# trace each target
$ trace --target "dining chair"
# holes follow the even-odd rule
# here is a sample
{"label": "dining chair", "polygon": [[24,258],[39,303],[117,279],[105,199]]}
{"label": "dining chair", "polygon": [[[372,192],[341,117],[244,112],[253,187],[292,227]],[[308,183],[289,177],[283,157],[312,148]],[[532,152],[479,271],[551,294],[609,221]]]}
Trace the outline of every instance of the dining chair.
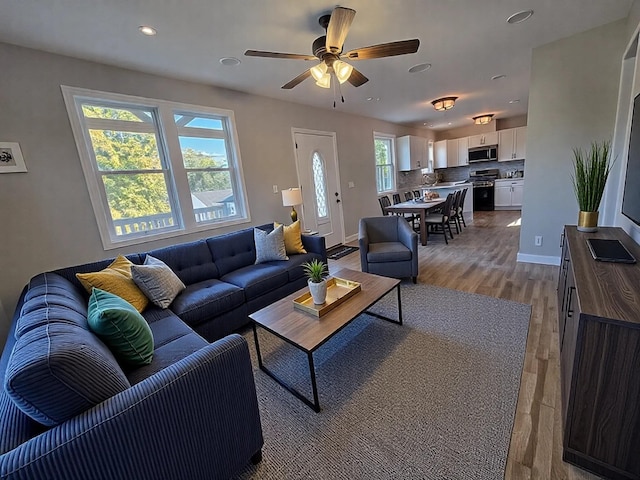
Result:
{"label": "dining chair", "polygon": [[425,217],[425,223],[427,227],[427,233],[430,228],[438,230],[438,226],[441,229],[444,235],[445,243],[448,244],[448,242],[446,230],[448,229],[451,239],[453,239],[453,235],[450,224],[450,215],[454,198],[454,193],[449,193],[442,207],[441,213],[436,213],[430,214]]}
{"label": "dining chair", "polygon": [[389,215],[389,211],[386,211],[386,207],[392,206],[391,205],[389,198],[385,195],[378,198],[382,213],[385,216]]}
{"label": "dining chair", "polygon": [[413,199],[413,193],[411,191],[407,191],[406,193],[405,191],[405,197],[406,201],[414,200]]}
{"label": "dining chair", "polygon": [[[401,213],[397,214],[403,216],[406,220],[412,224],[412,228],[416,229],[416,223],[415,225],[416,220],[419,220],[419,215],[404,213],[406,214],[399,214]],[[394,205],[397,204],[402,203],[401,197],[399,193],[393,193],[392,196]]]}
{"label": "dining chair", "polygon": [[459,212],[459,217],[463,224],[466,229],[466,223],[465,221],[463,211],[464,213],[464,203],[466,195],[468,188],[466,188],[462,190]]}
{"label": "dining chair", "polygon": [[459,213],[460,204],[461,196],[461,190],[456,190],[454,193],[454,198],[452,203],[450,215],[449,222],[454,224],[456,229],[456,234],[460,234],[462,227],[460,220]]}

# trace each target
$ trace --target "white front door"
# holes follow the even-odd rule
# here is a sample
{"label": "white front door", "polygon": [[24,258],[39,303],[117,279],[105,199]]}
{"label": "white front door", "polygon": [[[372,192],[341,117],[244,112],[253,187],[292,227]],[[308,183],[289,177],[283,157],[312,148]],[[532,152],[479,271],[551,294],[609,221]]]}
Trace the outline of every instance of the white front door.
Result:
{"label": "white front door", "polygon": [[303,229],[315,231],[325,237],[327,248],[344,242],[344,231],[335,133],[327,132],[310,132],[293,129],[294,143],[299,184],[301,188],[303,200],[302,217]]}

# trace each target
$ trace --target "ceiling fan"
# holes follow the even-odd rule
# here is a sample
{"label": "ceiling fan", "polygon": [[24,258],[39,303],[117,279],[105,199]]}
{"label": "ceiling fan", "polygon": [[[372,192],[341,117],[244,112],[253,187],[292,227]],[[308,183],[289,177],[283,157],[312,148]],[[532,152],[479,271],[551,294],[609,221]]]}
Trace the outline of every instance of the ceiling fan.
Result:
{"label": "ceiling fan", "polygon": [[355,87],[359,87],[370,80],[340,57],[351,60],[362,60],[387,57],[408,54],[417,52],[420,41],[416,39],[392,42],[355,49],[343,54],[343,48],[345,40],[356,13],[353,9],[342,7],[336,7],[331,14],[320,16],[319,21],[320,25],[326,30],[326,35],[317,38],[312,45],[313,55],[296,54],[251,50],[245,52],[246,56],[288,59],[313,60],[320,60],[319,64],[305,71],[281,87],[290,90],[311,76],[316,80],[316,84],[323,88],[331,88],[331,77],[338,80],[333,85],[338,85],[347,81]]}

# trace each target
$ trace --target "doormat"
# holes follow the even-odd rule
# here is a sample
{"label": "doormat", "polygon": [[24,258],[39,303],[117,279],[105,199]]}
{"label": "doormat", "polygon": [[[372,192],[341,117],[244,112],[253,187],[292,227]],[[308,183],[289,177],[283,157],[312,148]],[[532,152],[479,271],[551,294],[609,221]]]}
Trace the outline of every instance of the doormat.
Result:
{"label": "doormat", "polygon": [[360,249],[358,247],[341,245],[337,245],[327,250],[327,254],[328,258],[334,260],[339,259]]}

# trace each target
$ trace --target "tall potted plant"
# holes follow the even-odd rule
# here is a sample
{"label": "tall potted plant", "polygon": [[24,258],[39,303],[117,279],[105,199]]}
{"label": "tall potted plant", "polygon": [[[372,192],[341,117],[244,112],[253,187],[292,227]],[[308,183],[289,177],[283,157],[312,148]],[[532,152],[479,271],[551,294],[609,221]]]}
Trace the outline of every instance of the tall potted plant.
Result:
{"label": "tall potted plant", "polygon": [[613,164],[610,158],[610,141],[603,141],[602,143],[592,142],[590,150],[584,152],[579,148],[573,148],[574,160],[574,171],[572,177],[572,182],[580,210],[577,230],[585,232],[593,232],[597,230],[599,207],[607,180]]}
{"label": "tall potted plant", "polygon": [[328,275],[328,268],[325,263],[314,258],[312,261],[302,264],[306,277],[307,275],[309,289],[313,299],[314,304],[320,305],[326,302],[327,289],[326,278]]}

